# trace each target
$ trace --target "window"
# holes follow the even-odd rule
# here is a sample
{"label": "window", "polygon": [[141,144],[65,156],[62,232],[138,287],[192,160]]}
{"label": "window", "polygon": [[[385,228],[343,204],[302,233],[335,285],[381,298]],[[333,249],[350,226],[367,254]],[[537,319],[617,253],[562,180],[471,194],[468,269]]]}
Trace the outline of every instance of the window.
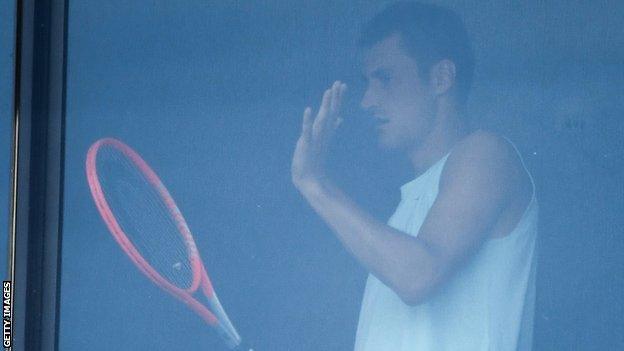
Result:
{"label": "window", "polygon": [[[367,85],[361,79],[362,52],[356,43],[363,23],[384,7],[374,1],[265,2],[75,1],[21,1],[0,3],[0,168],[9,170],[13,93],[20,113],[15,256],[14,350],[227,350],[223,338],[197,313],[140,271],[109,228],[110,221],[97,206],[87,174],[88,151],[99,139],[115,138],[135,150],[159,177],[185,218],[223,308],[242,339],[256,350],[352,350],[368,271],[350,254],[291,184],[291,160],[305,106],[317,107],[324,89],[337,78],[348,83],[349,91],[343,107],[345,120],[336,136],[328,163],[328,177],[377,221],[386,222],[400,200],[399,186],[414,177],[414,171],[401,154],[378,148],[374,116],[358,107]],[[509,1],[491,4],[448,3],[464,20],[473,41],[476,59],[475,75],[467,109],[472,127],[490,130],[513,139],[535,181],[540,205],[539,256],[533,349],[620,349],[624,344],[622,257],[622,206],[624,105],[620,102],[624,48],[617,18],[624,6],[613,1],[607,6],[526,3],[519,5]],[[128,207],[143,221],[137,227],[156,232],[170,223],[140,215],[150,203]],[[120,202],[129,204],[137,193],[137,185],[121,181]],[[10,199],[10,173],[0,174],[0,202]],[[10,227],[8,208],[0,205],[0,226]],[[178,274],[182,262],[164,261],[169,274]],[[152,254],[157,256],[169,249],[168,240]],[[105,188],[102,197],[111,202],[113,197]],[[18,89],[14,92],[11,79],[15,73]],[[200,290],[193,295],[205,303]],[[13,52],[18,64],[13,72]]]}

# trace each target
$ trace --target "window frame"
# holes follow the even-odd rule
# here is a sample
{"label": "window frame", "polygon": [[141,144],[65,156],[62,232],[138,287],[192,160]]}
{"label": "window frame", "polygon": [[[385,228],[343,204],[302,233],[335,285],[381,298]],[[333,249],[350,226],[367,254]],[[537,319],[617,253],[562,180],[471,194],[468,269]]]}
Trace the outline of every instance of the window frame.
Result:
{"label": "window frame", "polygon": [[49,351],[58,349],[58,337],[62,211],[63,191],[63,146],[65,111],[66,43],[67,34],[66,21],[68,4],[67,0],[16,0],[16,25],[14,94],[13,187],[11,210],[11,228],[9,248],[9,276],[13,283],[12,350]]}

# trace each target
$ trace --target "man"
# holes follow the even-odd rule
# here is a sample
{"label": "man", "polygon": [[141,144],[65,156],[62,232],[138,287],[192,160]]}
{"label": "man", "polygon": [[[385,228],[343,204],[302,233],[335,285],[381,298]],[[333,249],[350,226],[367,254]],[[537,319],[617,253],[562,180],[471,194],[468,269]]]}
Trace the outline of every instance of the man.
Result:
{"label": "man", "polygon": [[369,84],[360,104],[376,117],[380,146],[401,151],[411,162],[417,178],[401,187],[401,202],[387,225],[379,222],[359,207],[327,177],[324,168],[329,146],[341,121],[340,106],[346,90],[346,84],[337,81],[325,92],[315,118],[310,107],[304,110],[302,133],[297,143],[292,163],[292,180],[299,191],[352,255],[370,272],[363,300],[355,347],[356,351],[529,350],[531,345],[535,278],[535,253],[537,206],[532,181],[513,145],[504,138],[481,130],[469,131],[463,109],[472,74],[472,55],[464,26],[456,14],[438,6],[413,3],[400,3],[391,6],[374,18],[364,30],[361,42],[363,53],[363,72]]}

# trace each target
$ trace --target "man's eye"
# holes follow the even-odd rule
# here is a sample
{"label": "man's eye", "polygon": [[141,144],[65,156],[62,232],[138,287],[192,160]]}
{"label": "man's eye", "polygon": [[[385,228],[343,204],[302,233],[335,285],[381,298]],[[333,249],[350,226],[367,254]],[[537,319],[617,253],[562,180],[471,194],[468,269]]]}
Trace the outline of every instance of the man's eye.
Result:
{"label": "man's eye", "polygon": [[373,72],[368,76],[364,76],[367,80],[370,83],[374,83],[373,82],[377,84],[386,85],[390,83],[392,79],[391,73],[384,70],[376,70]]}
{"label": "man's eye", "polygon": [[389,76],[381,76],[378,78],[381,83],[383,84],[387,84],[391,81],[391,77]]}
{"label": "man's eye", "polygon": [[374,78],[382,84],[386,85],[387,84],[390,82],[392,77],[391,78],[390,74],[382,73],[376,74]]}

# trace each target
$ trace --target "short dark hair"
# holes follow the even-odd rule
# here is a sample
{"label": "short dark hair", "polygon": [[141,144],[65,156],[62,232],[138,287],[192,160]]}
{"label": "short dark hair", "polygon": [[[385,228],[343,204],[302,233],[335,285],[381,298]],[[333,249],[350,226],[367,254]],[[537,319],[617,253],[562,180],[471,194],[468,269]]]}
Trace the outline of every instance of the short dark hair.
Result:
{"label": "short dark hair", "polygon": [[435,64],[445,59],[452,61],[456,67],[456,92],[460,105],[465,104],[472,82],[474,67],[474,58],[468,34],[462,19],[452,10],[436,5],[413,2],[398,2],[388,6],[369,21],[362,30],[359,42],[360,48],[369,48],[386,38],[394,34],[399,34],[409,54],[413,56],[422,71],[428,73]]}

